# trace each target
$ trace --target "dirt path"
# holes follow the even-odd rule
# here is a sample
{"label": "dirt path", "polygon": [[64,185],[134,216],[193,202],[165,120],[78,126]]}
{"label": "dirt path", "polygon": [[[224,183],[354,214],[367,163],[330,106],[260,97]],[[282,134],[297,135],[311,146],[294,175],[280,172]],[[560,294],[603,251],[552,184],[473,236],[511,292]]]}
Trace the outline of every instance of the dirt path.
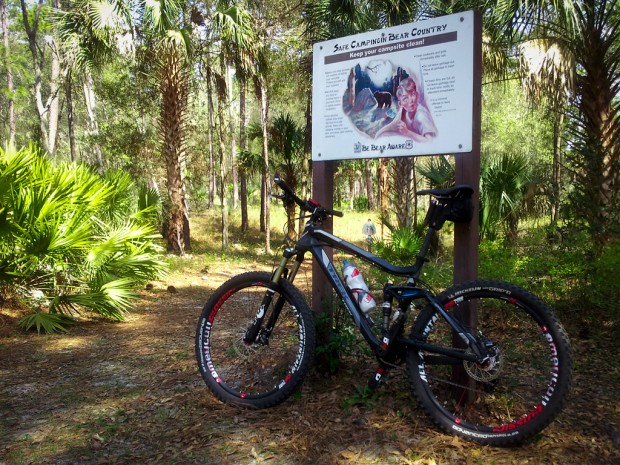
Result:
{"label": "dirt path", "polygon": [[[403,374],[393,374],[375,399],[356,397],[356,386],[363,386],[374,366],[369,358],[353,360],[338,378],[327,378],[314,373],[296,396],[275,409],[264,411],[244,411],[222,405],[211,397],[198,374],[194,358],[193,337],[198,314],[210,291],[235,271],[232,266],[229,272],[212,274],[206,280],[198,274],[185,274],[143,293],[143,299],[125,322],[90,321],[72,329],[69,334],[53,336],[26,335],[14,329],[11,312],[0,309],[0,465],[37,464],[229,464],[318,465],[361,464],[565,464],[620,465],[620,399],[618,345],[610,335],[598,334],[590,340],[575,341],[576,377],[568,409],[534,442],[513,450],[482,447],[439,433],[420,413],[407,392]],[[167,285],[174,285],[176,292],[168,292]]]}

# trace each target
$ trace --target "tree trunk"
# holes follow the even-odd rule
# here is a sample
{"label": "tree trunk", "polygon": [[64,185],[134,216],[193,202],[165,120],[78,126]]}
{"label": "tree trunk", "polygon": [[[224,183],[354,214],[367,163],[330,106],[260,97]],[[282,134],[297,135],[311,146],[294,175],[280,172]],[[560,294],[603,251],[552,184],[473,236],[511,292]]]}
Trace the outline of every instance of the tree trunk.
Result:
{"label": "tree trunk", "polygon": [[98,171],[101,176],[104,172],[104,164],[100,145],[98,141],[99,132],[98,128],[97,115],[96,100],[93,85],[92,77],[89,72],[86,72],[83,88],[87,112],[89,119],[88,131],[90,136],[96,140],[92,144],[94,155]]}
{"label": "tree trunk", "polygon": [[582,8],[581,24],[582,40],[577,56],[581,58],[581,72],[577,78],[577,87],[580,91],[578,102],[581,115],[582,158],[587,167],[584,182],[584,193],[588,196],[584,201],[584,216],[588,221],[595,242],[600,246],[610,238],[616,218],[614,212],[616,208],[620,182],[620,173],[618,169],[620,158],[620,107],[613,89],[617,89],[619,61],[615,52],[617,35],[609,33],[609,23],[617,12],[611,11],[612,3],[587,0]]}
{"label": "tree trunk", "polygon": [[368,206],[369,210],[374,210],[376,207],[374,199],[374,193],[372,180],[371,163],[371,159],[365,159],[365,173],[366,191],[368,202]]}
{"label": "tree trunk", "polygon": [[9,51],[9,34],[7,14],[7,9],[5,0],[0,0],[0,12],[4,51],[4,56],[6,65],[7,83],[8,116],[9,124],[9,144],[14,147],[16,134],[16,124],[14,98],[14,83]]}
{"label": "tree trunk", "polygon": [[[246,81],[244,76],[242,76],[239,82],[240,88],[240,124],[239,129],[240,133],[239,142],[240,148],[243,150],[247,149],[246,124],[245,125],[246,115]],[[247,174],[242,169],[239,173],[240,191],[241,215],[241,229],[243,233],[249,230],[248,204],[247,183]]]}
{"label": "tree trunk", "polygon": [[226,160],[226,151],[223,131],[224,125],[223,110],[221,107],[218,112],[220,127],[218,134],[220,150],[220,193],[221,215],[222,241],[222,250],[224,251],[228,250],[229,244],[229,231],[228,208],[227,188],[226,187],[228,172]]}
{"label": "tree trunk", "polygon": [[208,121],[207,128],[208,150],[208,208],[213,208],[215,205],[215,193],[216,189],[215,182],[215,168],[213,134],[214,126],[213,84],[213,72],[211,68],[211,50],[210,41],[207,41],[206,50],[206,82],[207,104]]}
{"label": "tree trunk", "polygon": [[349,208],[351,211],[354,210],[355,184],[355,171],[351,170],[349,173]]}
{"label": "tree trunk", "polygon": [[213,136],[214,122],[214,107],[212,93],[213,91],[210,79],[207,77],[208,110],[208,139],[209,161],[209,192],[208,197],[209,207],[212,208],[215,204],[216,181],[215,178],[215,164]]}
{"label": "tree trunk", "polygon": [[412,181],[413,182],[414,157],[398,157],[394,159],[394,172],[391,178],[392,182],[390,191],[392,195],[392,204],[397,217],[398,227],[410,227],[412,224],[411,205],[413,193]]}
{"label": "tree trunk", "polygon": [[65,80],[65,91],[67,106],[67,117],[69,136],[70,154],[70,158],[72,162],[76,162],[76,145],[75,138],[74,115],[74,111],[72,93],[72,74],[70,68],[67,72]]}
{"label": "tree trunk", "polygon": [[[389,177],[388,173],[389,163],[389,159],[385,158],[381,158],[379,161],[379,188],[380,206],[381,218],[388,219],[389,201],[389,183],[388,181]],[[381,230],[381,236],[383,240],[384,236],[385,228],[384,221],[382,221]]]}
{"label": "tree trunk", "polygon": [[412,193],[411,198],[412,196],[413,214],[413,225],[417,226],[418,222],[418,196],[415,194],[417,190],[417,186],[418,180],[417,182],[416,163],[416,159],[415,156],[412,160]]}
{"label": "tree trunk", "polygon": [[[58,103],[58,84],[60,73],[60,61],[56,50],[52,49],[52,56],[50,86],[50,92],[45,104],[43,100],[42,89],[43,88],[42,75],[44,64],[44,49],[40,47],[37,41],[38,28],[41,11],[44,4],[44,0],[39,0],[33,17],[32,24],[30,22],[28,9],[25,0],[20,0],[24,28],[28,39],[28,43],[31,53],[33,61],[34,79],[34,89],[36,108],[38,113],[40,134],[44,148],[50,155],[54,155],[56,137],[58,113],[59,108]],[[60,6],[59,0],[53,0],[52,6],[56,8]]]}
{"label": "tree trunk", "polygon": [[553,158],[551,196],[551,224],[556,225],[559,220],[560,204],[561,178],[561,152],[562,130],[564,118],[564,113],[561,111],[556,111],[553,118],[554,120],[554,126],[553,139],[554,143],[553,152]]}
{"label": "tree trunk", "polygon": [[182,174],[182,160],[184,156],[184,115],[187,109],[189,88],[184,62],[179,53],[172,45],[162,52],[160,91],[162,96],[160,119],[160,126],[163,142],[162,150],[166,165],[167,187],[170,203],[167,219],[166,239],[168,244],[168,249],[183,256],[190,247],[189,217]]}
{"label": "tree trunk", "polygon": [[[224,109],[228,103],[228,90],[225,88],[218,87],[218,93],[219,101],[218,112],[219,128],[218,135],[220,151],[220,193],[221,215],[222,243],[222,250],[227,250],[229,246],[229,228],[228,209],[227,186],[228,176],[229,172],[226,154],[226,150],[224,136],[225,121],[224,120]],[[221,67],[220,71],[222,76],[221,86],[227,86],[228,82],[226,76],[229,70],[223,60],[221,60]]]}
{"label": "tree trunk", "polygon": [[[60,48],[56,40],[52,39],[51,44],[52,52],[50,86],[50,94],[47,100],[47,108],[49,112],[48,121],[48,134],[47,138],[48,142],[48,151],[52,156],[55,155],[57,139],[59,118],[60,114],[60,98],[61,72]],[[52,6],[55,8],[60,8],[60,4],[59,0],[52,0]]]}
{"label": "tree trunk", "polygon": [[229,115],[229,119],[231,144],[231,167],[233,190],[232,200],[233,202],[233,209],[237,208],[239,201],[239,185],[236,158],[237,153],[235,129],[235,116],[232,105],[233,99],[232,71],[229,66],[226,69],[227,95],[227,103]]}
{"label": "tree trunk", "polygon": [[259,76],[261,104],[261,124],[263,135],[263,156],[262,179],[262,203],[264,203],[265,242],[265,249],[267,254],[271,254],[270,241],[270,220],[269,187],[269,174],[268,170],[269,166],[268,153],[268,101],[266,80],[264,76]]}
{"label": "tree trunk", "polygon": [[[312,151],[312,139],[311,141],[312,131],[311,93],[309,91],[308,96],[305,114],[306,124],[304,134],[304,148],[302,166],[302,174],[300,178],[301,182],[300,185],[300,195],[302,199],[306,199],[308,196],[311,176],[310,167],[310,162]],[[305,219],[300,215],[298,227],[300,234],[303,231]]]}

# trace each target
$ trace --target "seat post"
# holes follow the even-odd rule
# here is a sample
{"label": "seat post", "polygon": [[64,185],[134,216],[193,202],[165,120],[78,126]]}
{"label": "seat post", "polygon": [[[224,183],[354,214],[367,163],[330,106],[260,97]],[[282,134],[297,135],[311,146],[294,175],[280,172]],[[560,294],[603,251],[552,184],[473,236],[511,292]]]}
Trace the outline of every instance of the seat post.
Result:
{"label": "seat post", "polygon": [[428,228],[426,233],[421,247],[416,259],[415,265],[416,269],[414,276],[416,280],[419,276],[421,269],[426,261],[427,261],[426,256],[429,250],[435,232],[432,228]]}

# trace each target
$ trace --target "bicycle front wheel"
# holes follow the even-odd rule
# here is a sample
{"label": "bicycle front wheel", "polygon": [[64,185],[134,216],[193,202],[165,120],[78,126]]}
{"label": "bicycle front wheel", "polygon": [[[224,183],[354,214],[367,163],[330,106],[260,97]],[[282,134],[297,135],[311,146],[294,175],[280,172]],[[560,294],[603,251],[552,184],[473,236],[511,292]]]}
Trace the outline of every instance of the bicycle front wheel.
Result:
{"label": "bicycle front wheel", "polygon": [[[490,357],[484,364],[478,364],[424,350],[409,349],[407,356],[408,375],[416,397],[427,414],[445,431],[484,444],[503,446],[518,444],[538,433],[556,417],[566,400],[571,380],[571,355],[567,334],[551,310],[538,298],[521,288],[507,283],[495,281],[474,281],[452,287],[437,296],[438,302],[484,345],[490,348]],[[433,307],[427,306],[415,322],[411,337],[436,346],[456,348],[470,354],[472,349],[464,348],[460,338]]]}
{"label": "bicycle front wheel", "polygon": [[[197,327],[196,342],[196,354],[200,371],[207,386],[221,401],[245,407],[262,408],[273,406],[285,400],[301,382],[312,362],[315,343],[315,328],[311,311],[300,291],[287,281],[276,284],[272,283],[270,273],[251,272],[234,277],[222,285],[206,303]],[[251,342],[246,342],[249,328],[255,323],[257,316],[262,318],[262,326]],[[273,328],[267,329],[268,321],[274,322]],[[275,310],[277,318],[270,318]]]}

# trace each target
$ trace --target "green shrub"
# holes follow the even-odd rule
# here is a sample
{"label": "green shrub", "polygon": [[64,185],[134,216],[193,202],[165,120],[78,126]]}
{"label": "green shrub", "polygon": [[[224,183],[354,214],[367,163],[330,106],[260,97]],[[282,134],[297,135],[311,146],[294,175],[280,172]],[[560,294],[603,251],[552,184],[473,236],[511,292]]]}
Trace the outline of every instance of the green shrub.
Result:
{"label": "green shrub", "polygon": [[385,240],[378,240],[373,243],[373,249],[377,255],[392,263],[400,265],[410,265],[414,263],[422,244],[424,227],[399,227],[390,225],[386,223],[390,231],[388,238]]}
{"label": "green shrub", "polygon": [[149,279],[161,275],[165,269],[165,263],[159,258],[160,248],[155,242],[159,237],[154,228],[144,220],[147,210],[137,211],[137,201],[132,201],[133,184],[127,175],[114,173],[103,179],[86,167],[75,164],[54,165],[32,147],[17,152],[0,150],[0,297],[14,296],[35,310],[35,314],[21,320],[21,326],[45,331],[62,330],[71,318],[85,309],[104,316],[120,320],[136,298],[135,288]]}
{"label": "green shrub", "polygon": [[588,291],[588,295],[591,302],[611,315],[617,317],[620,313],[618,309],[618,302],[620,302],[620,269],[620,240],[615,240],[605,246],[599,258],[595,261],[593,272],[590,276],[590,283]]}
{"label": "green shrub", "polygon": [[360,197],[355,197],[353,202],[354,204],[354,209],[357,211],[368,211],[369,207],[369,202],[367,197],[365,196],[358,196]]}

